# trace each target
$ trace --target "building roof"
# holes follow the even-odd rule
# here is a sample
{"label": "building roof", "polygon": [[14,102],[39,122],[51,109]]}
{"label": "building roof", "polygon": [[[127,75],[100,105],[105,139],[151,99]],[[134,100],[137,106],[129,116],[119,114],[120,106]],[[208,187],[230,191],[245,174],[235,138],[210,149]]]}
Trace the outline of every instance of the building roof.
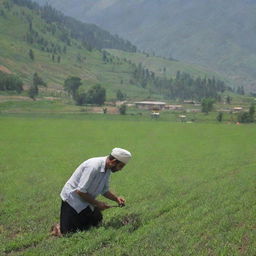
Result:
{"label": "building roof", "polygon": [[135,104],[150,105],[165,105],[166,103],[165,102],[151,101],[143,101],[139,102],[135,102]]}

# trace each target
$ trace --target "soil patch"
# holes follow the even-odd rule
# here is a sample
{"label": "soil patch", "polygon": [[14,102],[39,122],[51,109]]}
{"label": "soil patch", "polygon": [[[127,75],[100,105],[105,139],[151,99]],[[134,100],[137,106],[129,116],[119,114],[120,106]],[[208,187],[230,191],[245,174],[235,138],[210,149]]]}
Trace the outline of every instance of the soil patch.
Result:
{"label": "soil patch", "polygon": [[9,69],[4,66],[0,65],[0,71],[4,72],[5,73],[11,74],[12,73]]}

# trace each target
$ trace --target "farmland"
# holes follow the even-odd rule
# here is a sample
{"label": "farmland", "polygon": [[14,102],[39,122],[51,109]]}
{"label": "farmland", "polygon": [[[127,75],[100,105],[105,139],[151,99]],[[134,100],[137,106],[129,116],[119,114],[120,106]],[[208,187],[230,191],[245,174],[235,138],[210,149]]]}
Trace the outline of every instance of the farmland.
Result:
{"label": "farmland", "polygon": [[[180,123],[127,116],[95,115],[80,114],[66,115],[62,114],[54,115],[47,114],[42,115],[24,114],[1,114],[0,119],[0,202],[1,206],[0,217],[0,255],[130,255],[243,255],[252,256],[256,254],[256,206],[255,202],[256,182],[255,141],[256,143],[255,125],[239,125],[219,123]],[[102,226],[64,238],[50,237],[49,232],[52,224],[58,222],[60,201],[59,192],[78,164],[90,157],[106,155],[115,146],[126,148],[132,152],[133,158],[124,170],[111,176],[112,190],[125,197],[127,201],[127,207],[110,209],[104,212],[104,222]]]}

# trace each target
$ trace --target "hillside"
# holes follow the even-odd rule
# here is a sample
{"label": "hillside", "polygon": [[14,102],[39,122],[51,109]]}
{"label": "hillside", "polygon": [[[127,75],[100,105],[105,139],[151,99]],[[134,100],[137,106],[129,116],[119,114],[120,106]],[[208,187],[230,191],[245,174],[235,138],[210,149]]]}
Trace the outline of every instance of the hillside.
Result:
{"label": "hillside", "polygon": [[219,100],[221,94],[226,88],[223,81],[230,87],[230,81],[223,76],[209,70],[175,60],[157,58],[146,54],[131,52],[134,46],[114,36],[111,40],[112,45],[123,47],[127,52],[110,49],[100,49],[104,46],[109,48],[109,44],[103,42],[107,38],[97,27],[93,37],[89,37],[92,27],[65,16],[49,6],[41,7],[27,0],[19,1],[1,1],[0,31],[2,36],[0,40],[1,50],[0,64],[1,70],[18,75],[25,84],[25,91],[31,86],[35,71],[48,84],[47,88],[40,89],[40,95],[50,97],[69,98],[63,87],[65,80],[71,76],[81,77],[83,84],[80,91],[80,95],[93,86],[99,84],[107,90],[107,101],[116,100],[118,91],[122,92],[127,100],[146,99],[162,100],[191,99],[199,100],[205,97],[212,97]]}
{"label": "hillside", "polygon": [[[143,89],[138,85],[131,85],[129,81],[131,77],[132,67],[129,63],[110,57],[106,60],[103,60],[103,53],[100,49],[96,49],[82,40],[71,34],[71,30],[60,23],[54,22],[46,22],[40,13],[35,7],[31,9],[24,6],[19,6],[10,1],[0,1],[0,66],[2,71],[17,74],[23,81],[25,90],[31,85],[33,73],[37,71],[49,86],[41,91],[41,96],[67,97],[63,90],[64,80],[69,76],[77,76],[81,78],[83,82],[83,86],[87,88],[96,84],[100,84],[107,89],[107,95],[108,99],[116,98],[116,92],[119,88],[123,91],[130,97],[135,98],[139,95],[146,98],[148,97],[148,90]],[[32,49],[34,56],[34,60],[30,59],[29,52]],[[99,36],[95,38],[99,41],[103,38]],[[112,41],[115,43],[115,36]],[[121,43],[117,39],[117,44]]]}
{"label": "hillside", "polygon": [[[255,66],[256,62],[255,45],[256,38],[255,27],[256,5],[255,1],[247,0],[248,1],[234,0],[230,1],[212,0],[207,1],[201,0],[186,1],[174,0],[139,0],[124,1],[116,0],[106,0],[86,1],[76,0],[71,2],[67,1],[52,0],[48,2],[65,13],[84,21],[94,23],[129,40],[140,48],[149,52],[154,52],[158,55],[171,57],[188,62],[203,65],[229,76],[237,86],[244,85],[248,89],[255,90]],[[36,0],[42,3],[46,0]]]}

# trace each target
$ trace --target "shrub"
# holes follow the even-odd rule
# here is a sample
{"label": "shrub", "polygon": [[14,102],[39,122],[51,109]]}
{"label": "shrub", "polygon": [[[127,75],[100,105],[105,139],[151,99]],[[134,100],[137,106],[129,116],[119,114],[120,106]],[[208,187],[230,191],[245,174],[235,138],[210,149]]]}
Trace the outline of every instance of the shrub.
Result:
{"label": "shrub", "polygon": [[121,115],[125,115],[126,114],[127,106],[124,104],[122,104],[119,108],[119,112]]}

